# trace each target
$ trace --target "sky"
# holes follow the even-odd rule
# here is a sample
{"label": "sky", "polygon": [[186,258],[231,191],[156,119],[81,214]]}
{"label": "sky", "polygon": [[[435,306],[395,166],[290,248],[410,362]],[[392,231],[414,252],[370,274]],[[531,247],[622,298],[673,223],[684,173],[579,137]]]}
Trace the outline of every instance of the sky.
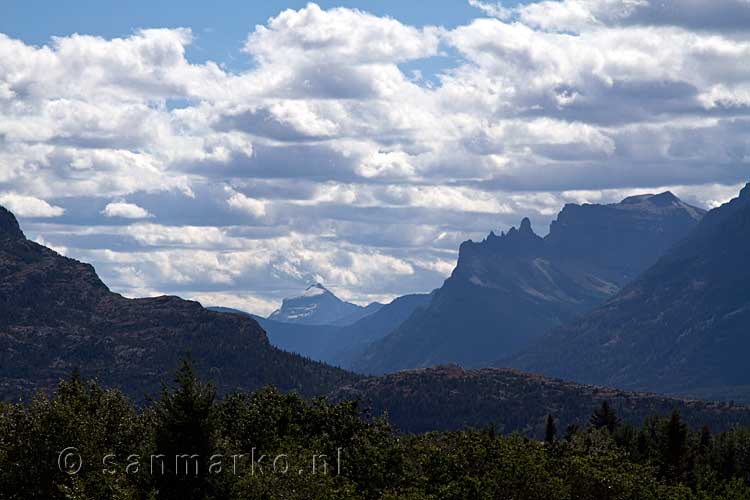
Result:
{"label": "sky", "polygon": [[130,297],[170,294],[265,315],[312,282],[321,282],[343,298],[362,303],[438,288],[453,270],[460,242],[509,228],[528,215],[541,235],[564,203],[609,203],[637,193],[671,190],[690,203],[710,208],[730,199],[750,176],[750,0],[572,0],[499,3],[479,0],[338,2],[54,2],[5,0],[0,21],[0,204],[15,212],[29,237],[75,259],[91,262],[111,289]]}

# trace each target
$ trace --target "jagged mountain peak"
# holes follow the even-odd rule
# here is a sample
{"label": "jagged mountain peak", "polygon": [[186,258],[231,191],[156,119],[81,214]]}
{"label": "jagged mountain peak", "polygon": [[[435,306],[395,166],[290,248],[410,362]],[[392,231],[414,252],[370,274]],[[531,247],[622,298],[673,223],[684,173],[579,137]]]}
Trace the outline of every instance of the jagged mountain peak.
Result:
{"label": "jagged mountain peak", "polygon": [[450,362],[457,362],[468,367],[485,365],[490,362],[522,349],[552,328],[604,302],[660,258],[664,252],[694,229],[704,212],[681,201],[671,192],[634,197],[615,204],[567,204],[552,224],[549,234],[543,238],[534,233],[529,219],[523,219],[520,225],[499,236],[492,233],[481,242],[466,241],[460,246],[457,266],[426,309],[416,312],[393,332],[372,346],[355,365],[362,372],[377,373]]}
{"label": "jagged mountain peak", "polygon": [[506,236],[512,234],[516,233],[529,235],[530,234],[536,236],[532,228],[531,222],[528,217],[524,217],[521,222],[518,228],[514,226],[510,228],[506,234]]}
{"label": "jagged mountain peak", "polygon": [[497,250],[499,248],[506,250],[517,250],[526,248],[519,248],[519,245],[523,245],[523,242],[535,242],[543,240],[533,230],[530,219],[525,216],[518,227],[513,226],[506,232],[501,232],[500,237],[492,230],[482,242],[476,243],[471,240],[466,241],[461,246],[460,251],[467,251],[468,247],[483,246],[489,245]]}
{"label": "jagged mountain peak", "polygon": [[20,228],[19,224],[14,214],[0,205],[0,238],[6,238],[21,239],[25,238],[24,234]]}
{"label": "jagged mountain peak", "polygon": [[533,233],[533,229],[532,228],[530,219],[528,217],[524,217],[521,222],[521,224],[519,230],[522,233]]}

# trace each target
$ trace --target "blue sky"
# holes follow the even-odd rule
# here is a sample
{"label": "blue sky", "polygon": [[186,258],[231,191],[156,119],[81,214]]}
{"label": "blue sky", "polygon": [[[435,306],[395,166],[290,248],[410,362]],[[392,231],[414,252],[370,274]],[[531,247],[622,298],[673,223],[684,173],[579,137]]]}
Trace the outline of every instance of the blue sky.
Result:
{"label": "blue sky", "polygon": [[54,2],[5,0],[0,25],[0,203],[15,212],[29,237],[72,257],[92,263],[111,289],[129,296],[170,294],[265,314],[312,282],[321,282],[344,298],[363,303],[436,288],[451,274],[461,241],[506,229],[528,216],[541,235],[565,203],[608,203],[633,194],[670,189],[690,203],[710,208],[732,197],[750,176],[750,0],[567,0],[501,4],[481,0],[345,2]]}

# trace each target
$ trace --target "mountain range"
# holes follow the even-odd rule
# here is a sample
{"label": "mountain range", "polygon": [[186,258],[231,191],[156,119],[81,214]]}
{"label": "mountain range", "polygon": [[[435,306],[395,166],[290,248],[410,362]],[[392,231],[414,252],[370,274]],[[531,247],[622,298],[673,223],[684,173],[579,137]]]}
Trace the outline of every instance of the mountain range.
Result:
{"label": "mountain range", "polygon": [[[428,294],[413,294],[396,298],[391,302],[380,307],[351,324],[342,326],[335,322],[331,324],[318,324],[314,325],[284,322],[272,319],[273,315],[268,318],[250,314],[265,330],[271,343],[278,348],[347,369],[359,358],[372,343],[384,337],[404,321],[418,308],[427,307],[432,297]],[[218,307],[208,307],[213,311],[247,314],[249,313],[230,308]],[[370,311],[374,308],[360,308],[360,312]]]}
{"label": "mountain range", "polygon": [[637,279],[600,307],[546,336],[532,348],[509,362],[513,366],[584,382],[593,382],[625,388],[683,394],[703,397],[735,399],[750,403],[750,372],[747,368],[747,354],[750,350],[750,224],[750,184],[731,202],[709,212],[687,238],[676,245]]}
{"label": "mountain range", "polygon": [[352,366],[358,372],[375,374],[455,362],[466,367],[488,366],[497,360],[522,350],[551,329],[604,302],[659,258],[670,247],[688,234],[700,221],[706,211],[684,203],[669,191],[660,194],[629,197],[617,204],[567,204],[551,224],[549,234],[543,238],[535,234],[528,219],[524,219],[518,227],[498,236],[492,233],[482,242],[467,241],[461,245],[456,269],[441,288],[435,291],[428,307],[416,311],[390,334],[373,344]]}
{"label": "mountain range", "polygon": [[[623,419],[637,423],[647,416],[679,408],[690,422],[709,423],[717,430],[750,422],[750,409],[729,404],[718,404],[576,384],[506,369],[465,370],[456,366],[412,370],[370,379],[273,348],[258,322],[244,313],[209,311],[197,303],[170,296],[130,300],[108,290],[90,265],[65,257],[26,238],[12,213],[0,207],[0,401],[31,397],[36,390],[50,391],[77,367],[84,377],[97,378],[103,386],[120,388],[139,401],[157,392],[163,381],[169,379],[182,356],[192,356],[199,375],[214,382],[220,394],[253,390],[268,384],[308,396],[329,395],[336,400],[358,398],[371,405],[375,414],[387,413],[399,429],[406,431],[440,430],[493,424],[501,432],[517,431],[536,436],[547,414],[554,413],[561,423],[582,422],[601,401],[610,401]],[[603,356],[605,369],[591,363],[581,365],[595,375],[568,366],[577,379],[598,377],[620,385],[647,386],[657,364],[666,362],[677,378],[734,386],[744,383],[744,340],[742,324],[746,324],[747,280],[741,265],[748,252],[750,188],[745,188],[738,199],[708,214],[687,238],[614,299],[593,313],[594,318],[604,317],[620,303],[636,300],[622,312],[646,323],[634,323],[632,338],[624,339],[629,327],[619,333],[623,347],[650,339],[654,347],[670,344],[674,347],[665,358],[657,348],[653,359],[641,349],[622,349],[636,370],[620,370],[614,350],[598,341],[598,329],[610,326],[606,321],[561,343],[564,350],[542,350],[521,360],[545,360],[553,368],[564,369],[561,362],[541,357],[550,353],[573,362]],[[377,336],[408,314],[417,316],[435,301],[432,295],[400,298],[354,324],[368,320]],[[520,237],[539,244],[523,226],[516,236],[502,235],[499,239]],[[681,321],[686,325],[695,322],[696,330],[673,329]],[[649,329],[647,325],[656,318],[664,321]],[[560,340],[572,326],[555,333]],[[694,337],[704,339],[699,343],[683,341]],[[695,365],[679,364],[684,357]],[[707,353],[703,361],[696,357],[699,352]],[[664,307],[663,318],[654,311]],[[654,342],[663,330],[665,339]],[[685,349],[696,344],[703,350]],[[620,378],[627,374],[635,383]]]}

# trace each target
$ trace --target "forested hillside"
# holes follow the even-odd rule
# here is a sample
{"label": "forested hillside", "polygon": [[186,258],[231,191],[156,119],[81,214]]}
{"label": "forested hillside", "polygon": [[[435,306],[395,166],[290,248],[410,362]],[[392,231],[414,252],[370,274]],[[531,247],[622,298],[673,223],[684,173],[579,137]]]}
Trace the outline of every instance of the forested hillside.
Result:
{"label": "forested hillside", "polygon": [[310,402],[269,389],[250,394],[236,394],[220,401],[215,398],[215,389],[197,381],[189,365],[183,365],[172,388],[164,388],[160,398],[140,413],[120,391],[102,389],[77,377],[61,383],[54,398],[39,397],[29,404],[0,404],[0,496],[3,500],[200,499],[303,499],[326,500],[417,499],[618,500],[747,499],[750,495],[750,430],[745,428],[714,435],[708,427],[689,429],[678,412],[649,419],[640,428],[623,423],[606,403],[591,409],[590,418],[576,427],[562,428],[553,416],[548,417],[544,440],[531,440],[517,435],[505,436],[490,428],[405,436],[394,433],[386,421],[369,419],[355,403]]}

